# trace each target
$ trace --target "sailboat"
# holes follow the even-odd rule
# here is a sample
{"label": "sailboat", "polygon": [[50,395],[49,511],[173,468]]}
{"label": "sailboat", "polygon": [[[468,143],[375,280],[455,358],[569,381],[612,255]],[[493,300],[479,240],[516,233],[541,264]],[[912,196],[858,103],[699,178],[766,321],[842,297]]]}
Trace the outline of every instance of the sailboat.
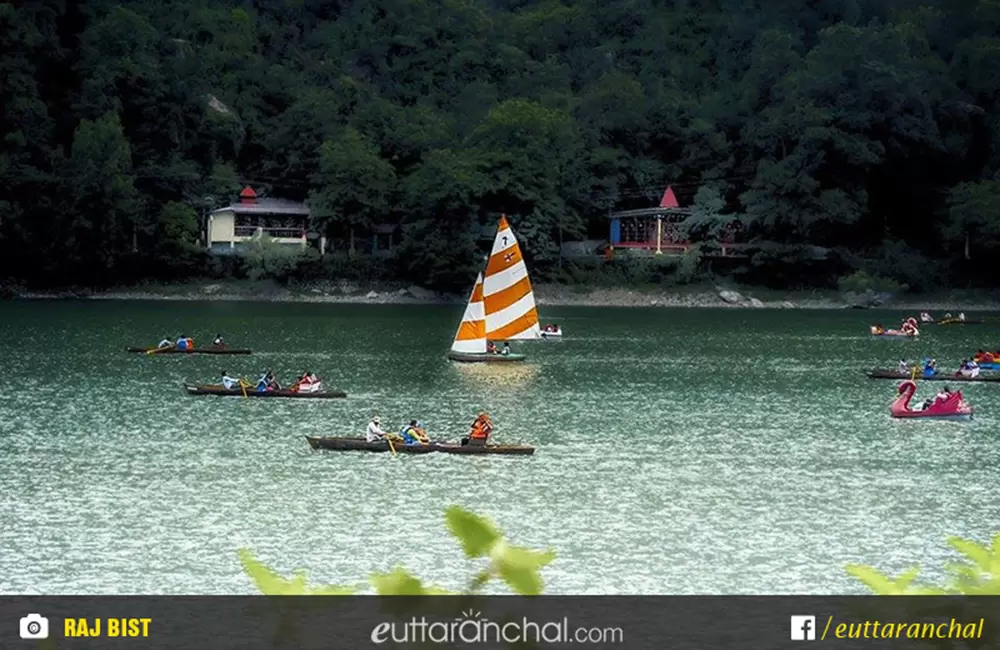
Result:
{"label": "sailboat", "polygon": [[533,290],[518,242],[506,218],[502,215],[484,272],[478,275],[448,356],[451,360],[463,362],[512,362],[525,360],[523,354],[494,354],[487,351],[487,341],[531,340],[542,338]]}

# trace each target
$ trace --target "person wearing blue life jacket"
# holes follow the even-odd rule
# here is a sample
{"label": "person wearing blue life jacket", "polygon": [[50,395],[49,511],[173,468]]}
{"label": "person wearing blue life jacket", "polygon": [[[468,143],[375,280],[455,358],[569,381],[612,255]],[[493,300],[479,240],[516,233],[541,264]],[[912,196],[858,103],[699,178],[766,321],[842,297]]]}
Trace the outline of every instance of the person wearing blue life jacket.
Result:
{"label": "person wearing blue life jacket", "polygon": [[415,444],[428,444],[428,439],[423,429],[420,425],[417,420],[411,420],[409,424],[403,427],[400,433],[403,439],[404,444],[410,445]]}
{"label": "person wearing blue life jacket", "polygon": [[193,349],[193,340],[186,336],[187,335],[183,335],[177,339],[177,348],[181,350]]}
{"label": "person wearing blue life jacket", "polygon": [[933,359],[926,359],[922,373],[924,377],[931,377],[937,373],[936,368],[936,361]]}
{"label": "person wearing blue life jacket", "polygon": [[269,369],[258,381],[256,387],[257,392],[265,392],[273,390],[281,390],[281,385],[277,382],[271,369]]}

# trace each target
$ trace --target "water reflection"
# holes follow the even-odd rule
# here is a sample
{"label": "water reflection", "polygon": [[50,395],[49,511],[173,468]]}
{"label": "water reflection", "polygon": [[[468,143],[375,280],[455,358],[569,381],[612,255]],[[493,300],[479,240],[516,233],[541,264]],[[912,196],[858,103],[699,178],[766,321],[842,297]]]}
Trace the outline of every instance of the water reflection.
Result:
{"label": "water reflection", "polygon": [[503,388],[524,388],[533,384],[540,371],[540,366],[526,363],[453,363],[454,367],[463,381],[479,387],[485,386]]}

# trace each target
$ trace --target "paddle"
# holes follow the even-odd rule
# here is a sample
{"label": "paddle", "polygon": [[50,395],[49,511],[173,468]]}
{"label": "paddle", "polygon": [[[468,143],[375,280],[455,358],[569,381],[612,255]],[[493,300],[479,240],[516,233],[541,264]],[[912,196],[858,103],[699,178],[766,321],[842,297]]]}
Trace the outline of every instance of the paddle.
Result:
{"label": "paddle", "polygon": [[394,456],[396,455],[396,451],[394,446],[392,440],[391,436],[387,435],[386,438],[389,448],[392,453],[393,457]]}
{"label": "paddle", "polygon": [[164,350],[172,349],[176,346],[165,346],[163,347],[159,347],[149,350],[148,349],[145,353],[146,355],[150,355]]}
{"label": "paddle", "polygon": [[247,393],[246,390],[246,385],[241,377],[239,380],[239,382],[242,392],[244,399],[248,399]]}

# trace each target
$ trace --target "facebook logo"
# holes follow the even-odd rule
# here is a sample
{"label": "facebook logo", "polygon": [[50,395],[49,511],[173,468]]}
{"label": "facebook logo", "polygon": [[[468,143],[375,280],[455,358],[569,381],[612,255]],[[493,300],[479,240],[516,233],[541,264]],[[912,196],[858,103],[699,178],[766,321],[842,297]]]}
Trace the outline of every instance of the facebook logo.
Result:
{"label": "facebook logo", "polygon": [[790,617],[791,627],[791,640],[815,640],[815,632],[816,628],[815,621],[815,616],[793,615]]}

